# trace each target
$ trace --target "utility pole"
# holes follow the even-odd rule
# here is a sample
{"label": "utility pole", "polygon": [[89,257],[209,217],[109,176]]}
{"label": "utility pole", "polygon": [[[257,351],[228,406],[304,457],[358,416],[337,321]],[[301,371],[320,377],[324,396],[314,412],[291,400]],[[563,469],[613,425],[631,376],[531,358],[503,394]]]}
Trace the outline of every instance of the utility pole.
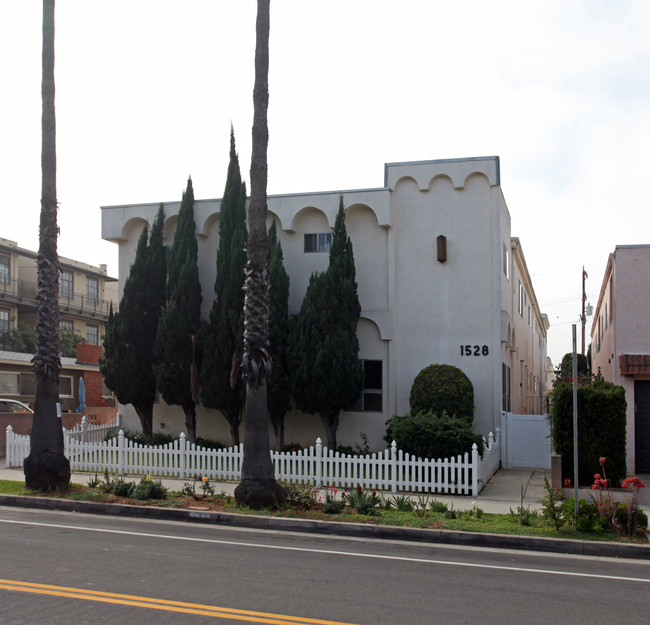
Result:
{"label": "utility pole", "polygon": [[588,277],[583,265],[582,272],[582,308],[580,320],[581,320],[581,336],[582,340],[581,345],[581,351],[582,355],[585,355],[585,332],[586,318],[585,311],[586,293],[585,282]]}

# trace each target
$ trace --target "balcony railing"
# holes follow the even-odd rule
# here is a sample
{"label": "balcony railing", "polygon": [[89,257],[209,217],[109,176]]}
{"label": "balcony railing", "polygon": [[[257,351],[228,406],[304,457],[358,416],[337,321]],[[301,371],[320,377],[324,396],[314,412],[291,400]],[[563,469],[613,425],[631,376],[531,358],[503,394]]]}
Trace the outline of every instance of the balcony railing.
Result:
{"label": "balcony railing", "polygon": [[[59,308],[61,312],[75,315],[88,316],[106,320],[108,316],[111,302],[97,297],[88,297],[79,293],[73,292],[67,296],[59,295]],[[37,304],[37,284],[19,279],[11,279],[7,282],[0,282],[0,301],[8,302],[36,308]]]}

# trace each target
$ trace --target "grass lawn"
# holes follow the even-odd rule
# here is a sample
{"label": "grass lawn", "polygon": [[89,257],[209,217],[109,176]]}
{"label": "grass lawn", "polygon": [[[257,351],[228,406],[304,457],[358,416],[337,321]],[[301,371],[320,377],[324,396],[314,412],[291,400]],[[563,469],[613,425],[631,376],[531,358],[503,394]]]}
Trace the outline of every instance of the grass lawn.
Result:
{"label": "grass lawn", "polygon": [[[414,501],[414,510],[396,509],[396,504],[404,502],[394,500],[389,508],[382,501],[367,514],[360,514],[348,503],[339,514],[327,514],[322,509],[323,503],[317,500],[317,495],[308,487],[292,487],[289,491],[290,501],[282,509],[255,511],[238,507],[232,497],[209,490],[204,498],[196,498],[191,495],[191,488],[186,492],[166,492],[163,499],[136,500],[131,497],[117,496],[112,492],[112,483],[101,480],[87,485],[72,484],[67,489],[52,491],[47,493],[32,491],[25,487],[24,482],[0,480],[0,494],[51,497],[82,501],[154,506],[170,508],[187,508],[244,514],[370,524],[414,528],[447,530],[597,541],[622,542],[648,544],[648,534],[642,531],[633,539],[603,530],[590,532],[574,530],[570,524],[556,530],[544,518],[541,512],[532,511],[522,514],[513,509],[509,514],[497,514],[485,513],[479,508],[464,511],[449,509],[439,502],[437,511],[430,508],[424,510]],[[200,483],[194,489],[200,494],[201,488]]]}

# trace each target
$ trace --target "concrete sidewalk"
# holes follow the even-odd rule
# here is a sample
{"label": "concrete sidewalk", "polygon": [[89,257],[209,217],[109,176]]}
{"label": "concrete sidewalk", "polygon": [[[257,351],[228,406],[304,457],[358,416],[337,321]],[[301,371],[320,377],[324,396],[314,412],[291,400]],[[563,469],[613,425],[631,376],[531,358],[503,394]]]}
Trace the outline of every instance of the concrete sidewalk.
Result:
{"label": "concrete sidewalk", "polygon": [[[451,508],[458,510],[472,509],[475,504],[485,512],[506,514],[517,509],[521,506],[534,510],[542,508],[539,502],[545,495],[544,480],[545,470],[537,469],[516,468],[499,470],[489,481],[477,497],[443,494],[396,493],[398,495],[407,494],[416,500],[421,496],[446,503]],[[23,468],[0,468],[0,480],[24,481]],[[192,479],[161,478],[161,482],[169,491],[180,491],[185,484],[192,484]],[[649,487],[645,489],[640,489],[640,505],[650,515],[650,476],[639,476]],[[218,481],[213,483],[216,492],[232,496],[238,482]],[[74,472],[70,481],[84,486],[97,475],[101,480],[103,473],[83,473]],[[590,501],[594,491],[587,489],[580,489],[580,497]],[[130,481],[139,481],[142,476],[126,476]],[[574,491],[565,490],[566,496],[572,496]],[[384,491],[383,496],[390,497],[392,493]],[[550,470],[546,474],[550,481]]]}

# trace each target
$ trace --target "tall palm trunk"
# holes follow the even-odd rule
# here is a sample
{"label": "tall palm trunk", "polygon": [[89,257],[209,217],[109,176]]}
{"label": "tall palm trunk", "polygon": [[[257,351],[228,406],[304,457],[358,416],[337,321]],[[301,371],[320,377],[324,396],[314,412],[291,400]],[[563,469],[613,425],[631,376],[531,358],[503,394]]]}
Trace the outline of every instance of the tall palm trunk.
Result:
{"label": "tall palm trunk", "polygon": [[70,467],[68,459],[64,455],[63,432],[57,409],[59,399],[58,390],[60,362],[59,349],[59,313],[58,302],[59,268],[57,249],[56,155],[54,60],[54,0],[43,0],[42,102],[42,192],[39,235],[37,313],[36,333],[37,341],[34,363],[36,382],[35,409],[31,434],[31,450],[24,462],[26,487],[47,491],[70,483]]}
{"label": "tall palm trunk", "polygon": [[251,193],[248,217],[249,221],[244,313],[245,321],[243,366],[246,380],[246,410],[244,452],[241,481],[235,490],[237,504],[254,508],[275,507],[286,499],[284,492],[276,482],[270,456],[266,381],[270,366],[268,331],[269,300],[268,295],[266,211],[268,124],[269,8],[270,0],[258,0],[256,31],[254,106],[254,119],[252,135],[251,176]]}

